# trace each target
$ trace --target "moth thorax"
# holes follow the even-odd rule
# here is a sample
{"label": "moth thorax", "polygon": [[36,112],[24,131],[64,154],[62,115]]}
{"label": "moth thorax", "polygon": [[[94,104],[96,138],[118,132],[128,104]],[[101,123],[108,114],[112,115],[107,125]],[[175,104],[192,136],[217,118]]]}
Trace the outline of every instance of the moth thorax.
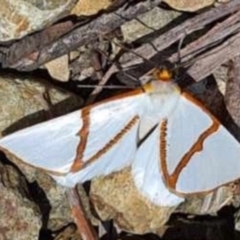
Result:
{"label": "moth thorax", "polygon": [[165,81],[167,82],[162,81],[154,80],[151,82],[152,90],[153,88],[152,93],[168,94],[175,93],[177,92],[175,91],[179,91],[179,89],[177,85],[172,81]]}
{"label": "moth thorax", "polygon": [[173,76],[171,70],[166,67],[161,67],[163,68],[156,69],[154,70],[153,75],[153,79],[151,83],[153,93],[170,94],[173,92],[177,92],[175,91],[178,90],[178,86],[174,83],[172,78]]}

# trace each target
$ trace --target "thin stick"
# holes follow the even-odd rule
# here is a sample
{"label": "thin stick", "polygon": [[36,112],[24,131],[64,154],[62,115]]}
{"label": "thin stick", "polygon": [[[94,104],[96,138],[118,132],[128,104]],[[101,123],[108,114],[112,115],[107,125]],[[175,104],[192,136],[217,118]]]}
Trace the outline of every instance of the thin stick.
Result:
{"label": "thin stick", "polygon": [[96,240],[98,239],[97,235],[89,221],[85,215],[84,209],[83,209],[80,197],[78,193],[77,192],[76,188],[69,188],[68,187],[67,192],[68,197],[72,212],[73,217],[76,224],[83,240]]}
{"label": "thin stick", "polygon": [[100,93],[103,88],[102,86],[106,84],[106,83],[112,75],[114,73],[118,71],[118,70],[115,64],[112,64],[112,65],[105,74],[99,83],[100,86],[97,86],[93,91],[88,99],[87,98],[86,105],[93,103],[96,98],[98,93]]}
{"label": "thin stick", "polygon": [[81,88],[95,88],[100,87],[104,89],[134,89],[137,87],[135,86],[130,86],[114,85],[97,85],[99,84],[95,85],[79,84],[78,87]]}

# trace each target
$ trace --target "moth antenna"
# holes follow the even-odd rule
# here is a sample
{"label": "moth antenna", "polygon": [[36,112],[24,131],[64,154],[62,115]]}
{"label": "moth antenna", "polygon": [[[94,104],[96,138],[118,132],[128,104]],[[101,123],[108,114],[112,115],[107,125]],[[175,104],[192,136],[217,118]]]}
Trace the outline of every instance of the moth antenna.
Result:
{"label": "moth antenna", "polygon": [[[132,76],[132,75],[125,72],[124,73],[125,75],[137,82],[139,86],[143,91],[144,92],[145,92],[145,88],[144,88],[142,83],[139,78],[136,78]],[[133,88],[135,88],[134,86]]]}
{"label": "moth antenna", "polygon": [[[156,67],[155,63],[152,61],[142,56],[129,48],[118,42],[110,40],[113,42],[124,50],[133,54],[141,58],[145,61],[150,63],[153,67]],[[139,78],[136,78],[129,74],[123,71],[123,75],[124,74],[129,77],[135,81],[136,81],[140,84],[139,85],[144,92],[145,90],[142,83]],[[117,66],[120,68],[122,67]]]}
{"label": "moth antenna", "polygon": [[131,53],[132,53],[137,56],[141,58],[145,61],[150,63],[155,67],[156,66],[154,62],[144,57],[136,52],[125,46],[120,43],[113,41],[114,43],[123,49]]}
{"label": "moth antenna", "polygon": [[174,64],[174,70],[176,79],[180,74],[179,73],[179,68],[183,66],[183,64],[181,62],[181,50],[183,43],[184,40],[186,35],[184,34],[180,40],[179,41],[178,47],[177,50],[177,60]]}
{"label": "moth antenna", "polygon": [[115,88],[122,89],[131,89],[136,87],[132,86],[128,86],[112,85],[92,85],[84,84],[80,84],[76,87],[83,88],[93,88],[100,87],[106,89],[117,89]]}
{"label": "moth antenna", "polygon": [[180,65],[181,63],[181,50],[183,43],[184,40],[186,35],[184,34],[183,36],[179,41],[177,52],[178,54],[177,64]]}

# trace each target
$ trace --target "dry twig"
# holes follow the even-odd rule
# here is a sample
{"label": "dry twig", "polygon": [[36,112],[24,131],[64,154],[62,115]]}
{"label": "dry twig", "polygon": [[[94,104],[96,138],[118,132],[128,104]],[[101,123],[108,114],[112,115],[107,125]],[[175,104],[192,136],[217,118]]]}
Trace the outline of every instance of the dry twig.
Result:
{"label": "dry twig", "polygon": [[98,240],[97,235],[94,230],[92,226],[86,216],[82,205],[81,200],[77,192],[76,188],[69,188],[67,191],[67,193],[70,205],[72,210],[72,214],[74,218],[76,224],[83,240]]}
{"label": "dry twig", "polygon": [[[70,51],[86,44],[110,32],[119,27],[124,23],[134,18],[138,15],[147,12],[149,9],[149,4],[146,2],[142,2],[132,5],[127,8],[123,6],[114,12],[104,14],[97,18],[82,26],[78,27],[62,37],[52,43],[37,49],[37,59],[29,59],[28,54],[29,56],[30,52],[26,53],[25,59],[21,53],[21,59],[15,56],[16,49],[23,48],[26,47],[19,44],[12,49],[11,47],[6,52],[6,47],[1,49],[0,47],[0,52],[4,52],[5,57],[2,60],[2,65],[5,67],[15,68],[19,70],[30,71],[36,69],[41,65],[53,59],[70,52]],[[152,0],[151,7],[157,6],[162,0]],[[37,38],[38,34],[34,37]],[[34,42],[30,43],[34,45]]]}

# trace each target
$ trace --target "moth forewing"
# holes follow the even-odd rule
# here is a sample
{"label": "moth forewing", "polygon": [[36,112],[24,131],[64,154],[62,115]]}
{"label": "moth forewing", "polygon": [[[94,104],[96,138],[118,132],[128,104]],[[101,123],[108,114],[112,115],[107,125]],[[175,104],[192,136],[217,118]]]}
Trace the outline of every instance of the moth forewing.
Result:
{"label": "moth forewing", "polygon": [[[74,112],[42,123],[22,130],[5,137],[0,140],[0,146],[3,151],[7,151],[13,154],[26,163],[38,168],[40,168],[48,172],[56,178],[60,175],[64,175],[59,179],[67,179],[59,182],[67,185],[71,185],[88,180],[94,177],[111,173],[131,164],[133,155],[136,151],[137,141],[137,132],[139,121],[139,116],[143,114],[144,98],[147,96],[141,91],[136,90],[102,102]],[[79,171],[83,172],[80,174],[74,174]],[[118,157],[119,161],[115,161],[116,157]],[[102,159],[104,163],[101,165]]]}
{"label": "moth forewing", "polygon": [[75,157],[76,151],[79,141],[79,137],[77,134],[82,126],[83,123],[80,117],[81,113],[80,111],[75,111],[75,112],[32,126],[19,131],[0,139],[0,146],[3,151],[7,150],[10,153],[14,155],[19,159],[35,167],[48,171],[54,171],[58,173],[67,173],[70,169],[72,162]]}
{"label": "moth forewing", "polygon": [[137,146],[137,138],[139,119],[138,117],[134,117],[123,129],[121,129],[105,147],[97,152],[83,164],[81,168],[76,171],[70,171],[65,177],[59,176],[53,176],[56,181],[60,184],[66,186],[71,187],[77,184],[77,183],[81,183],[96,177],[110,174],[110,173],[118,171],[130,165],[134,156],[136,152]]}

